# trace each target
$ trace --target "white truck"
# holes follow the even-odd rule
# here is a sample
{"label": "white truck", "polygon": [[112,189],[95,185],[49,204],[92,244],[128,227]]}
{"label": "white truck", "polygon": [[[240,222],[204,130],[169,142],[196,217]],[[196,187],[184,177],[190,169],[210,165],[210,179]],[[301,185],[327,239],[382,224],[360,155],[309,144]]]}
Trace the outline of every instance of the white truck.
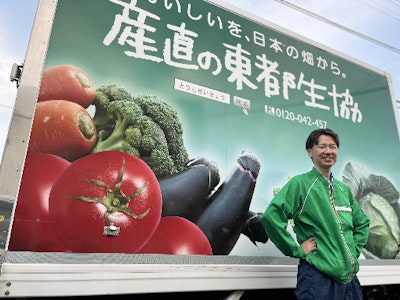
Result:
{"label": "white truck", "polygon": [[18,83],[18,91],[0,170],[0,298],[86,296],[91,295],[162,294],[177,292],[233,292],[230,296],[239,299],[245,291],[294,289],[296,280],[297,260],[283,256],[268,239],[260,222],[261,215],[277,190],[291,177],[311,168],[302,146],[309,131],[319,128],[331,128],[340,133],[342,144],[340,156],[334,170],[336,176],[349,184],[371,220],[371,234],[360,259],[359,280],[364,287],[400,285],[399,227],[400,146],[398,116],[389,74],[218,1],[98,0],[40,0],[24,63],[13,67],[11,78]]}

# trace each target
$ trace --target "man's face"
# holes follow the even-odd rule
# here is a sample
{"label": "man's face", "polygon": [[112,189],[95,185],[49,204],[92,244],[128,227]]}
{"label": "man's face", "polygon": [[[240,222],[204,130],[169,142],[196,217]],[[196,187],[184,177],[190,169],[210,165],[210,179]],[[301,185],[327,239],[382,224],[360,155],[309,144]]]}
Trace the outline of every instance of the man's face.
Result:
{"label": "man's face", "polygon": [[318,144],[313,146],[312,148],[307,150],[309,156],[313,161],[314,164],[317,169],[328,169],[332,167],[336,162],[338,154],[338,148],[333,138],[327,135],[321,135],[318,140]]}

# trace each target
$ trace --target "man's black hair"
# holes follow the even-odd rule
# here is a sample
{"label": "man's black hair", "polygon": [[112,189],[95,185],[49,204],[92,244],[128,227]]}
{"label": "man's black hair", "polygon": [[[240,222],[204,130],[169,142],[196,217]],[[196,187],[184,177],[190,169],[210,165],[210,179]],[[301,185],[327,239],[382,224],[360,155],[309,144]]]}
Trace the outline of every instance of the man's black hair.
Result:
{"label": "man's black hair", "polygon": [[319,138],[322,135],[327,135],[332,137],[335,142],[335,143],[339,149],[339,138],[337,134],[332,130],[327,128],[324,129],[318,129],[311,132],[306,141],[305,147],[308,149],[312,148],[313,146],[318,144]]}

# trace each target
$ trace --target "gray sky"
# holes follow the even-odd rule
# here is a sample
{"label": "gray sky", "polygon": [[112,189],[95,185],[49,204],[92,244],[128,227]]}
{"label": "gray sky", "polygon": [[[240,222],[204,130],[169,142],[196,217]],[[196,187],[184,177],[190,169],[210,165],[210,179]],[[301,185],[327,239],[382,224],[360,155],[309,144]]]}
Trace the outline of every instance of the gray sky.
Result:
{"label": "gray sky", "polygon": [[[227,0],[226,3],[275,24],[330,48],[390,74],[392,81],[395,99],[400,99],[400,40],[399,36],[400,20],[400,0],[290,0],[291,3],[326,19],[330,20],[330,24],[284,4],[288,1],[268,0]],[[17,91],[15,83],[11,83],[9,78],[12,63],[23,63],[35,14],[38,0],[18,0],[8,1],[2,0],[0,4],[0,156],[2,155],[7,136],[9,124]],[[369,40],[332,25],[333,22],[372,39]],[[372,41],[379,41],[379,43],[391,46],[394,50],[389,49]]]}

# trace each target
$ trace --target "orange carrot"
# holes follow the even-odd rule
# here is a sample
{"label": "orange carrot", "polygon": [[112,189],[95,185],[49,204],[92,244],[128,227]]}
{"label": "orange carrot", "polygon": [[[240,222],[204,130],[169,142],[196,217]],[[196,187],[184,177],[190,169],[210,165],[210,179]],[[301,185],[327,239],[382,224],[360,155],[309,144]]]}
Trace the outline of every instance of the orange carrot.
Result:
{"label": "orange carrot", "polygon": [[68,100],[79,104],[86,108],[93,103],[96,93],[96,88],[88,75],[81,69],[72,65],[58,65],[44,71],[42,78],[38,101],[44,101],[56,99]]}
{"label": "orange carrot", "polygon": [[62,100],[49,100],[51,101],[38,102],[36,108],[32,127],[30,140],[28,148],[28,153],[48,153],[57,155],[67,160],[72,161],[85,155],[93,148],[96,142],[96,128],[90,114],[80,105],[70,101]]}

